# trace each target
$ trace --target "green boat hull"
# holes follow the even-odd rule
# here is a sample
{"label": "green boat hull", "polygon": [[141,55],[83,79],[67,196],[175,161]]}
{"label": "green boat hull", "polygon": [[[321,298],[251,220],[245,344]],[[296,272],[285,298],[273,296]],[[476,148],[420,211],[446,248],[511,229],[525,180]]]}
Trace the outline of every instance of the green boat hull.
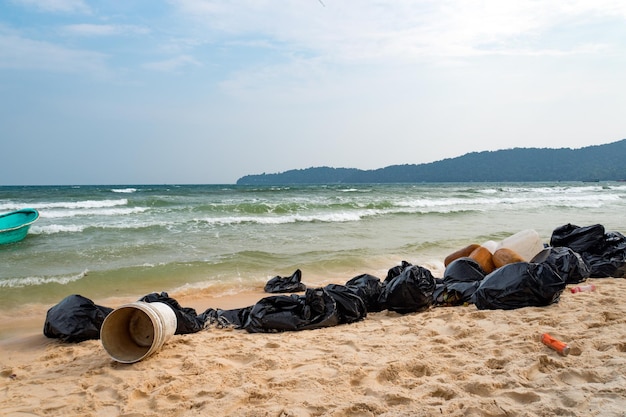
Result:
{"label": "green boat hull", "polygon": [[39,214],[36,209],[27,208],[0,215],[0,245],[18,242],[24,239],[28,233],[30,226],[39,218]]}

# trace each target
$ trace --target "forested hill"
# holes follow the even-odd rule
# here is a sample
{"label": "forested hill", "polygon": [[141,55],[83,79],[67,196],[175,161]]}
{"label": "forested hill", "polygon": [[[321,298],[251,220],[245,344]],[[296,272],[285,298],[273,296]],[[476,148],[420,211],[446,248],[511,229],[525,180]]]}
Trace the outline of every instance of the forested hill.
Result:
{"label": "forested hill", "polygon": [[349,168],[316,167],[271,174],[249,175],[240,178],[236,183],[242,185],[315,184],[350,183],[404,183],[427,182],[506,182],[529,181],[593,181],[622,180],[626,179],[626,139],[613,143],[576,149],[520,148],[494,151],[472,152],[462,156],[424,164],[395,165],[373,170],[364,170]]}

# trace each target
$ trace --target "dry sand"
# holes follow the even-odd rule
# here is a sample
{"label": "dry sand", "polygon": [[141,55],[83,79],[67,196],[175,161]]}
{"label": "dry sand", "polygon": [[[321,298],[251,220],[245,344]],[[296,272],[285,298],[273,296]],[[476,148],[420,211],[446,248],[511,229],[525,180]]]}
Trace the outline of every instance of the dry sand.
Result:
{"label": "dry sand", "polygon": [[[596,292],[572,294],[567,288],[559,303],[544,308],[526,308],[510,311],[478,311],[475,306],[433,308],[425,312],[403,315],[389,312],[371,313],[361,322],[319,330],[271,334],[250,334],[240,330],[210,328],[197,334],[173,336],[162,349],[138,364],[118,364],[105,353],[99,340],[67,345],[44,337],[40,331],[46,314],[35,319],[22,318],[19,334],[6,337],[0,346],[0,414],[7,416],[283,416],[625,416],[626,405],[626,279],[596,279]],[[261,292],[242,299],[177,298],[183,306],[192,306],[201,311],[208,307],[233,308],[251,304],[250,297],[262,298]],[[539,342],[545,331],[571,345],[571,355],[563,357]],[[3,319],[4,335],[11,325]]]}

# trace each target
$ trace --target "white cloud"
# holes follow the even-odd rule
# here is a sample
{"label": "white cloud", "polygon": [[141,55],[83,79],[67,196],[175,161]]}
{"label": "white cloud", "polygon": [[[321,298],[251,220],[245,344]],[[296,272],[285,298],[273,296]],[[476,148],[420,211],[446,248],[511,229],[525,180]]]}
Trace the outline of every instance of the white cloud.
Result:
{"label": "white cloud", "polygon": [[12,0],[14,3],[43,12],[68,13],[90,14],[91,11],[88,5],[82,0]]}
{"label": "white cloud", "polygon": [[364,60],[390,58],[405,60],[428,59],[435,57],[468,57],[487,54],[516,54],[527,55],[531,49],[541,54],[580,52],[587,52],[586,48],[566,44],[544,49],[540,41],[541,36],[553,29],[562,26],[575,27],[586,22],[626,18],[626,2],[606,0],[593,1],[588,0],[549,2],[538,0],[514,1],[490,0],[435,0],[382,2],[357,0],[326,1],[324,7],[314,0],[296,2],[284,0],[264,1],[250,0],[233,3],[209,0],[179,0],[173,2],[179,11],[214,36],[268,38],[289,48],[304,50],[341,60]]}
{"label": "white cloud", "polygon": [[189,66],[199,66],[203,65],[191,56],[187,55],[180,55],[170,59],[143,64],[144,68],[157,71],[166,72],[175,72],[184,67]]}
{"label": "white cloud", "polygon": [[46,42],[31,40],[10,33],[6,34],[0,33],[0,68],[36,70],[44,70],[68,73],[81,73],[86,72],[101,76],[107,73],[105,66],[106,55],[96,52],[67,48]]}
{"label": "white cloud", "polygon": [[[340,94],[360,95],[365,89],[382,91],[381,85],[404,84],[407,92],[411,84],[420,85],[418,72],[422,70],[434,78],[440,69],[474,70],[482,65],[502,65],[505,58],[540,66],[548,59],[585,59],[619,55],[623,49],[623,40],[602,29],[605,22],[625,24],[626,2],[607,0],[574,0],[555,2],[539,0],[512,1],[492,0],[397,0],[390,2],[359,0],[327,0],[324,7],[316,0],[299,1],[277,0],[268,1],[242,0],[232,3],[209,0],[178,0],[172,2],[180,13],[188,19],[191,32],[200,33],[207,41],[218,43],[225,47],[245,46],[272,52],[272,59],[251,60],[228,74],[220,84],[223,91],[240,99],[255,101],[265,97],[288,102],[336,98]],[[596,25],[600,31],[586,37],[585,32],[577,30],[589,24]],[[561,33],[574,33],[575,36],[559,37]],[[485,89],[496,83],[484,81]],[[402,91],[401,87],[394,85],[394,91]],[[362,88],[351,93],[348,88]]]}
{"label": "white cloud", "polygon": [[63,32],[70,34],[82,36],[109,36],[131,34],[146,34],[150,32],[150,30],[143,27],[131,25],[117,25],[95,24],[73,24],[71,25],[67,25],[62,28]]}

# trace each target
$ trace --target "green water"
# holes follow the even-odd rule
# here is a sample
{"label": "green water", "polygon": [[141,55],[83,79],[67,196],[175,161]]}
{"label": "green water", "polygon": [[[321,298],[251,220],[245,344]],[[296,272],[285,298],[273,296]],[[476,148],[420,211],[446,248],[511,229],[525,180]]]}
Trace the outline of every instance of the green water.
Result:
{"label": "green water", "polygon": [[609,230],[626,232],[626,183],[547,183],[352,185],[253,187],[226,185],[198,185],[42,187],[0,187],[0,213],[29,206],[39,210],[40,216],[23,242],[0,247],[0,309],[10,309],[25,303],[54,304],[67,295],[77,292],[91,298],[114,296],[140,296],[152,291],[174,291],[179,288],[209,289],[223,292],[261,286],[274,275],[290,275],[297,267],[303,271],[303,280],[328,280],[341,283],[364,272],[384,277],[386,270],[404,260],[436,269],[448,253],[468,244],[502,239],[523,229],[534,229],[548,242],[552,231],[563,224],[572,223],[580,226],[601,223]]}

